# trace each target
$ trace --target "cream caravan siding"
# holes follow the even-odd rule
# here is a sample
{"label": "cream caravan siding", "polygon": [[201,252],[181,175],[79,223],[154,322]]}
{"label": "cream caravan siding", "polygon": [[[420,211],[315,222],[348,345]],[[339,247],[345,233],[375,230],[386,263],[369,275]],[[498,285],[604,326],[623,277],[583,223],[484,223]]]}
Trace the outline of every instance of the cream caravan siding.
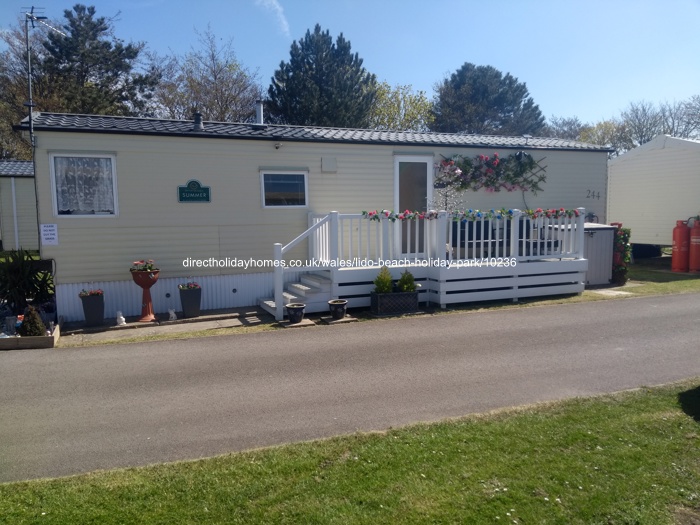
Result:
{"label": "cream caravan siding", "polygon": [[[269,142],[173,138],[94,134],[42,133],[35,171],[39,174],[40,222],[57,224],[59,246],[42,246],[42,257],[55,259],[57,264],[56,279],[60,283],[129,279],[129,264],[136,259],[153,258],[160,268],[162,277],[240,273],[240,268],[192,268],[185,265],[188,260],[271,259],[274,242],[287,243],[307,227],[309,209],[262,209],[260,166],[307,167],[310,174],[320,171],[320,156],[315,166],[298,164],[298,156],[282,154],[272,159],[270,153],[277,153]],[[119,216],[81,217],[56,216],[53,208],[50,178],[49,153],[105,153],[115,155]],[[211,188],[211,203],[178,203],[176,190],[193,178]],[[303,247],[291,256],[306,255]]]}
{"label": "cream caravan siding", "polygon": [[[243,273],[242,268],[193,268],[182,265],[189,260],[271,260],[274,242],[288,243],[307,228],[309,212],[322,213],[335,210],[346,213],[358,213],[363,210],[391,208],[394,201],[394,155],[432,155],[436,160],[458,153],[467,155],[492,154],[491,150],[380,145],[285,142],[276,150],[274,141],[102,134],[98,133],[39,132],[36,166],[40,196],[40,223],[57,223],[59,246],[42,246],[42,257],[56,259],[58,284],[129,279],[128,269],[132,260],[152,257],[160,268],[162,278]],[[481,208],[502,207],[593,207],[602,222],[606,169],[605,152],[547,151],[534,156],[547,166],[548,180],[539,196],[528,195],[525,204],[520,193],[475,194],[467,196],[468,206]],[[118,217],[56,217],[52,204],[49,153],[101,153],[115,155],[118,202]],[[262,208],[260,169],[264,169],[308,170],[308,208]],[[211,188],[212,203],[177,203],[177,188],[186,184],[192,178]],[[288,257],[305,260],[307,256],[307,245],[303,243]],[[586,200],[587,190],[600,191],[600,201]],[[247,271],[270,271],[270,268],[254,268]],[[499,155],[504,156],[514,151],[500,150]]]}
{"label": "cream caravan siding", "polygon": [[[542,186],[543,190],[536,195],[529,192],[487,192],[465,193],[466,206],[473,209],[524,208],[565,208],[570,209],[582,207],[598,217],[598,222],[602,223],[606,221],[605,211],[607,176],[607,156],[605,152],[565,151],[535,151],[530,152],[542,167],[546,167],[547,181]],[[492,155],[494,150],[473,150],[459,149],[460,154],[471,156],[478,154]],[[504,157],[514,152],[514,150],[498,150],[499,156]],[[437,150],[438,154],[449,156],[456,150]]]}
{"label": "cream caravan siding", "polygon": [[672,245],[672,231],[677,220],[685,220],[700,213],[700,143],[661,135],[648,143],[610,161],[609,166],[608,215],[611,222],[620,222],[631,229],[631,242],[641,244]]}
{"label": "cream caravan siding", "polygon": [[38,236],[35,189],[33,177],[2,177],[0,181],[0,222],[2,237],[3,249],[8,250],[16,249],[15,229],[13,208],[12,187],[12,178],[15,182],[15,193],[17,217],[17,229],[19,240],[19,248],[34,250],[38,250]]}

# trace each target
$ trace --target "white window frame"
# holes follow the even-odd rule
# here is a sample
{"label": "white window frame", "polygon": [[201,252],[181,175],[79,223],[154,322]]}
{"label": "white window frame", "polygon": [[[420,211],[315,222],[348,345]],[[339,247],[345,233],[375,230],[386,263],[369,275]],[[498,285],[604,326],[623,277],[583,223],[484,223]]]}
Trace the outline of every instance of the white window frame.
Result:
{"label": "white window frame", "polygon": [[[260,171],[261,197],[262,207],[266,209],[281,209],[304,208],[309,208],[308,177],[308,171],[304,170],[278,170],[264,169]],[[305,205],[267,205],[265,197],[265,175],[303,175],[304,179],[304,189]]]}
{"label": "white window frame", "polygon": [[[114,218],[119,216],[117,181],[116,153],[98,153],[74,152],[49,152],[49,159],[53,209],[54,217],[61,218],[73,218],[78,219],[93,218]],[[109,158],[111,161],[113,199],[114,207],[114,213],[74,214],[58,214],[57,191],[55,164],[55,157],[71,157],[94,158]]]}

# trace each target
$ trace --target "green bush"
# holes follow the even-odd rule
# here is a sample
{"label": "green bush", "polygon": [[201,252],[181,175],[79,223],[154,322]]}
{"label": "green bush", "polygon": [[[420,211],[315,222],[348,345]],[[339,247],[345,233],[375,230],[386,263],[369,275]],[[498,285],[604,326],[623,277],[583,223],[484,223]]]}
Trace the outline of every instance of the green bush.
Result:
{"label": "green bush", "polygon": [[53,279],[50,273],[40,270],[37,265],[38,259],[25,250],[21,249],[17,251],[8,251],[4,259],[0,260],[0,300],[5,301],[15,315],[22,314],[31,299],[36,302],[45,302],[50,300],[53,294]]}
{"label": "green bush", "polygon": [[375,289],[375,293],[389,293],[393,292],[393,282],[391,274],[387,266],[383,266],[374,281]]}
{"label": "green bush", "polygon": [[414,276],[407,270],[405,270],[398,281],[396,287],[399,292],[416,292],[416,287]]}
{"label": "green bush", "polygon": [[44,336],[46,332],[46,328],[43,323],[38,312],[33,306],[29,306],[26,310],[24,315],[24,319],[19,329],[19,334],[22,336]]}

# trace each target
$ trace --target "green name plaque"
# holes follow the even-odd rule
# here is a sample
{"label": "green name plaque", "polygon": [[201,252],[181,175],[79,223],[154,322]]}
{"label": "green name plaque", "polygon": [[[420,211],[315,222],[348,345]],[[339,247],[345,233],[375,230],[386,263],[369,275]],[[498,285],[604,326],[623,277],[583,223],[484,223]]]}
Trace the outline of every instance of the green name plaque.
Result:
{"label": "green name plaque", "polygon": [[197,180],[189,180],[185,186],[178,186],[178,202],[184,203],[199,202],[211,202],[210,191],[210,187],[204,186]]}

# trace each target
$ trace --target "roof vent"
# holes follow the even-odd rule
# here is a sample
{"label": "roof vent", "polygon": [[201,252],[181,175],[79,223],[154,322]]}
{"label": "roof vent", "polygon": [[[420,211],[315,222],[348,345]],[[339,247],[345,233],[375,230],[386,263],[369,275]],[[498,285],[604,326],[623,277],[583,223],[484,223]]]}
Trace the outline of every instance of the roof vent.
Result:
{"label": "roof vent", "polygon": [[199,132],[204,130],[203,122],[202,118],[202,114],[198,112],[194,112],[194,120],[193,131]]}

